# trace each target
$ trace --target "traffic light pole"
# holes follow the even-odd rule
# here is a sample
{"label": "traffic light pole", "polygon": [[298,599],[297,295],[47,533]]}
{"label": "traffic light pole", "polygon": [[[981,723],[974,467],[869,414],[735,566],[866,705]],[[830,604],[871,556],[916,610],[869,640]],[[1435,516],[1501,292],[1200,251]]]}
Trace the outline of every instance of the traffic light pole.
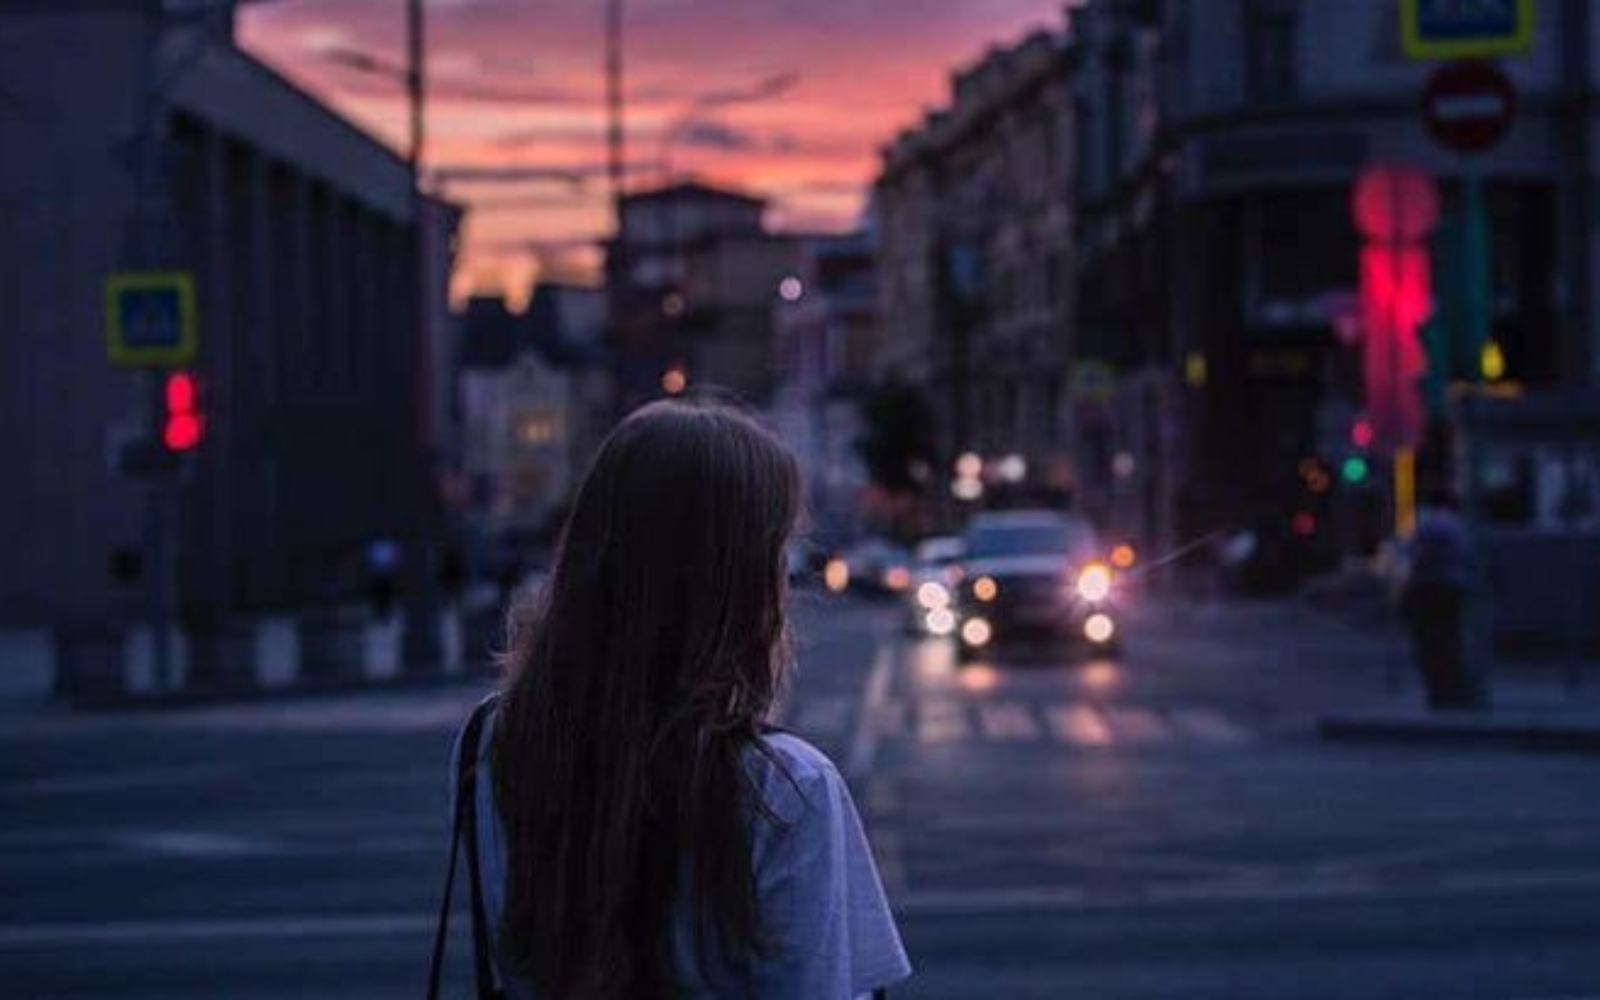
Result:
{"label": "traffic light pole", "polygon": [[[1463,159],[1461,236],[1463,281],[1460,290],[1469,348],[1472,389],[1462,410],[1459,429],[1464,445],[1465,480],[1463,494],[1463,510],[1474,551],[1480,564],[1484,550],[1482,479],[1484,456],[1481,440],[1482,366],[1480,356],[1489,337],[1493,296],[1490,261],[1489,224],[1480,157],[1467,156]],[[1474,573],[1467,614],[1468,642],[1467,667],[1478,689],[1487,698],[1493,661],[1489,582],[1481,567]]]}
{"label": "traffic light pole", "polygon": [[[167,105],[161,51],[166,24],[158,19],[147,54],[147,85],[141,112],[141,125],[138,135],[134,256],[140,267],[154,268],[167,262],[170,198],[158,174],[158,163],[162,155]],[[147,502],[147,543],[152,565],[149,600],[154,679],[157,690],[170,690],[176,686],[175,659],[171,632],[176,615],[177,562],[174,514],[178,499],[172,473],[150,477]],[[155,368],[147,372],[151,434],[160,445],[165,403],[165,369]]]}
{"label": "traffic light pole", "polygon": [[[168,13],[155,14],[145,56],[145,80],[136,133],[134,206],[131,230],[126,237],[126,251],[138,268],[153,269],[169,264],[173,252],[169,237],[172,220],[169,184],[161,175],[170,91],[204,51],[205,40],[202,32],[172,59],[167,59],[164,45],[172,22]],[[178,524],[182,482],[186,463],[180,458],[176,470],[151,476],[146,505],[146,543],[155,567],[150,584],[149,607],[154,672],[157,689],[172,690],[178,681],[172,637],[178,604]],[[151,435],[159,448],[165,446],[161,433],[165,403],[167,368],[157,367],[149,371],[149,406]]]}

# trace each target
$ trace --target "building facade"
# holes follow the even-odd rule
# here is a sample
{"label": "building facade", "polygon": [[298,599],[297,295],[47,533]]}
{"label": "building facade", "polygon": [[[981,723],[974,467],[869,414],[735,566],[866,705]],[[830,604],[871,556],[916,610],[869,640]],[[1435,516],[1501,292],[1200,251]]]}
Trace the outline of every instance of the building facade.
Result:
{"label": "building facade", "polygon": [[881,336],[876,366],[879,378],[903,380],[921,389],[938,414],[940,451],[947,460],[968,451],[989,455],[1022,454],[1035,469],[1063,469],[1072,448],[1070,360],[1074,349],[1074,255],[1071,52],[1062,35],[1042,31],[1009,48],[998,48],[952,79],[951,101],[886,148],[874,193],[881,228],[878,241]]}
{"label": "building facade", "polygon": [[773,388],[771,310],[782,277],[793,272],[796,258],[794,240],[769,233],[764,226],[765,201],[738,193],[691,182],[625,195],[620,209],[621,232],[606,246],[608,300],[620,413],[663,394],[663,376],[675,371],[691,382],[709,382],[730,390],[756,405],[765,402]]}
{"label": "building facade", "polygon": [[[1096,0],[1070,12],[1070,31],[1078,51],[1079,358],[1099,361],[1113,373],[1113,397],[1087,432],[1080,463],[1110,485],[1105,506],[1128,512],[1138,533],[1168,545],[1235,523],[1285,533],[1292,518],[1311,526],[1332,506],[1382,501],[1307,490],[1306,462],[1336,461],[1348,445],[1352,418],[1361,407],[1358,350],[1338,333],[1359,286],[1360,239],[1350,216],[1350,190],[1363,169],[1378,164],[1416,165],[1438,179],[1446,222],[1461,206],[1464,160],[1432,143],[1421,119],[1421,93],[1432,66],[1403,57],[1397,4],[1384,0],[1329,4],[1291,0],[1251,0],[1214,4]],[[1596,23],[1582,2],[1541,3],[1531,52],[1503,61],[1520,95],[1517,121],[1505,140],[1476,160],[1486,180],[1493,264],[1492,337],[1503,352],[1506,379],[1530,387],[1597,382],[1593,168]]]}
{"label": "building facade", "polygon": [[798,265],[787,283],[781,283],[774,313],[774,356],[779,377],[770,410],[772,422],[799,460],[806,480],[813,535],[830,539],[846,536],[855,513],[855,502],[867,483],[866,471],[856,446],[862,433],[861,406],[872,384],[879,335],[876,288],[876,262],[869,232],[800,240]]}
{"label": "building facade", "polygon": [[599,289],[544,283],[534,291],[526,313],[511,313],[501,297],[476,297],[468,301],[461,317],[463,332],[459,392],[466,488],[465,530],[473,551],[549,545],[582,474],[609,425],[610,396],[606,357],[601,347],[604,328],[604,295]]}
{"label": "building facade", "polygon": [[[177,612],[195,634],[221,629],[238,616],[344,600],[361,587],[363,553],[378,538],[401,541],[417,573],[438,524],[439,448],[448,436],[430,365],[449,329],[442,307],[458,211],[418,198],[406,162],[233,45],[230,14],[167,14],[165,4],[132,0],[18,1],[0,11],[0,147],[29,154],[0,158],[0,312],[10,329],[0,341],[0,415],[12,429],[0,449],[14,487],[0,492],[0,518],[14,529],[0,560],[0,608],[13,621],[70,628],[113,626],[146,616],[162,556],[152,541],[152,517],[170,500]],[[155,437],[157,373],[110,364],[104,333],[108,278],[119,272],[182,271],[194,279],[200,348],[192,364],[205,416],[205,437],[174,476],[137,478],[120,466],[123,445]]]}

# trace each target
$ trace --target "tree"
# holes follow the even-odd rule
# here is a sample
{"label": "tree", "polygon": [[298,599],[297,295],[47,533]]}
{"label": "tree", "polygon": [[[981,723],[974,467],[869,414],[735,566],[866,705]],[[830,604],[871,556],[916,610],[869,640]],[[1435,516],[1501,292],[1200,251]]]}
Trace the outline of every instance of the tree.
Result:
{"label": "tree", "polygon": [[893,493],[918,493],[935,456],[933,411],[923,393],[915,387],[898,381],[891,381],[880,386],[863,401],[862,410],[864,432],[855,444],[873,483]]}

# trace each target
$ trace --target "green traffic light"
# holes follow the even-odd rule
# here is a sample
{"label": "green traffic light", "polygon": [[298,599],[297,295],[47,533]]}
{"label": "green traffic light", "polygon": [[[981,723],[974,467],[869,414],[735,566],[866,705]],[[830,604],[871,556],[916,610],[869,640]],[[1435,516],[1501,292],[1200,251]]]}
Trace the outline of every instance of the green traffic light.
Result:
{"label": "green traffic light", "polygon": [[1361,484],[1369,477],[1369,466],[1366,460],[1358,456],[1353,456],[1345,459],[1341,470],[1344,481],[1351,484]]}

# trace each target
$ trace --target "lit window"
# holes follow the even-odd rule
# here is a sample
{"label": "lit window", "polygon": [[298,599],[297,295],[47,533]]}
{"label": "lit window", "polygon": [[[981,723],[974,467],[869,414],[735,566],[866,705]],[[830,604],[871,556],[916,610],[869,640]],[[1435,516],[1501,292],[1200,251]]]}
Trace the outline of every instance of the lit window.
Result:
{"label": "lit window", "polygon": [[524,445],[537,446],[549,444],[557,438],[557,422],[554,414],[548,411],[525,415],[519,422],[517,428],[517,437]]}

